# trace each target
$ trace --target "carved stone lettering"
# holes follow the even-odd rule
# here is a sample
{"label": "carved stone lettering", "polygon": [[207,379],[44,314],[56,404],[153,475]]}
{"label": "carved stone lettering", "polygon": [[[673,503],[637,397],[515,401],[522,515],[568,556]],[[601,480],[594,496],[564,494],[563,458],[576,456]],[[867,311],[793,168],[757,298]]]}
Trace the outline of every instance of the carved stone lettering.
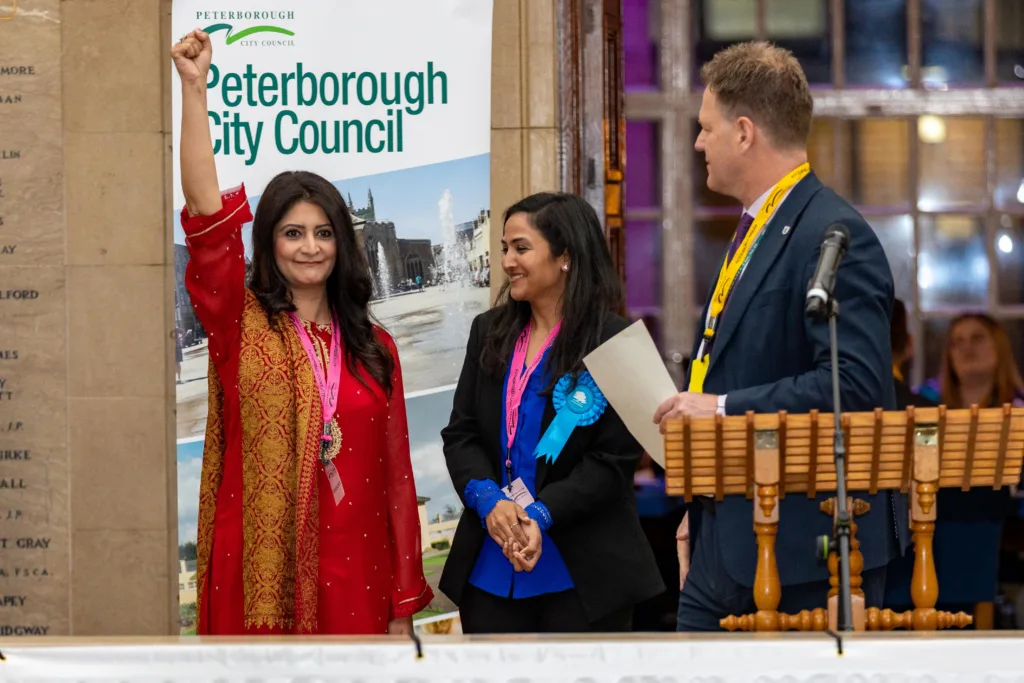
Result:
{"label": "carved stone lettering", "polygon": [[46,549],[50,546],[51,539],[47,537],[23,537],[19,538],[0,538],[0,549],[8,549],[12,548],[23,549]]}
{"label": "carved stone lettering", "polygon": [[16,567],[12,568],[4,567],[0,567],[0,578],[33,578],[50,577],[48,570],[44,567],[38,567],[34,568],[28,567]]}
{"label": "carved stone lettering", "polygon": [[36,290],[24,289],[8,289],[6,290],[0,290],[0,301],[8,300],[25,301],[38,299],[40,293]]}
{"label": "carved stone lettering", "polygon": [[83,28],[65,21],[60,0],[0,0],[0,639],[67,635],[70,629],[70,518],[68,444],[62,435],[67,426],[66,344],[66,212],[63,191],[65,168],[63,131],[66,106],[62,97],[62,34]]}
{"label": "carved stone lettering", "polygon": [[31,454],[30,450],[4,449],[0,449],[0,461],[27,461],[31,459]]}
{"label": "carved stone lettering", "polygon": [[30,637],[35,636],[44,636],[48,634],[50,626],[0,625],[0,636],[5,636],[9,637],[14,636]]}

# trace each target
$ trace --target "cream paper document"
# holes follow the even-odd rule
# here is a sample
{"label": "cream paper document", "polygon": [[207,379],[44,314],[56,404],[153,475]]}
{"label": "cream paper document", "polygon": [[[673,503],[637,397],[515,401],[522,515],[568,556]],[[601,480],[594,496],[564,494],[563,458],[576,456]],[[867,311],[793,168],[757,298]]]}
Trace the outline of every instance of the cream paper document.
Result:
{"label": "cream paper document", "polygon": [[634,437],[660,466],[665,467],[664,441],[657,424],[653,423],[654,414],[664,400],[676,394],[677,390],[651,337],[642,321],[638,321],[607,341],[584,358],[585,365],[601,391]]}

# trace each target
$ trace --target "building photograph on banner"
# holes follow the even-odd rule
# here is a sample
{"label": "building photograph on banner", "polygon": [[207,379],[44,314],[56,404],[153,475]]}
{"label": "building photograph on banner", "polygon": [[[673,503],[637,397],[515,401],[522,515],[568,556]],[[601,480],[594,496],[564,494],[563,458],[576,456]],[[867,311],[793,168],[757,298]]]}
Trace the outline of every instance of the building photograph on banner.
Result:
{"label": "building photograph on banner", "polygon": [[[175,0],[172,6],[173,36],[200,29],[209,34],[214,54],[207,79],[208,117],[221,190],[244,185],[254,215],[266,184],[281,171],[310,171],[330,181],[344,198],[372,281],[371,314],[397,343],[404,384],[412,463],[418,498],[425,574],[436,597],[416,618],[418,628],[432,632],[458,632],[456,609],[436,587],[462,507],[447,474],[439,433],[448,420],[473,318],[489,307],[491,222],[489,194],[491,3],[471,0],[423,3],[412,0],[305,2],[282,8],[258,2]],[[176,74],[171,79],[174,132],[174,216],[177,442],[181,633],[196,632],[196,551],[200,477],[208,409],[209,341],[184,284],[190,256],[179,216],[185,202],[180,183],[181,83]],[[242,228],[247,274],[252,258],[251,223]]]}

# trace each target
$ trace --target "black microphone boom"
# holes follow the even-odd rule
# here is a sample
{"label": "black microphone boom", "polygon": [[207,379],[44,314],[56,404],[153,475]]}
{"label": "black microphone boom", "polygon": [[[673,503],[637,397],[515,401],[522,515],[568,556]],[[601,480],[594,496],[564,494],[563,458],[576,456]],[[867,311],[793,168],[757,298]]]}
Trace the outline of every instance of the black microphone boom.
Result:
{"label": "black microphone boom", "polygon": [[853,620],[850,556],[850,536],[852,532],[852,519],[847,503],[846,458],[846,447],[841,421],[841,397],[838,349],[837,318],[839,314],[839,305],[833,294],[839,265],[849,246],[849,231],[842,223],[834,223],[826,229],[816,270],[808,286],[805,303],[805,312],[810,318],[828,318],[832,387],[834,430],[833,446],[836,474],[836,515],[834,525],[834,532],[839,551],[838,604],[837,626],[840,631],[854,631]]}
{"label": "black microphone boom", "polygon": [[849,243],[849,231],[842,223],[833,223],[826,231],[823,239],[818,263],[814,275],[809,283],[805,301],[805,315],[814,318],[823,318],[827,316],[829,308],[828,303],[832,296],[839,265],[847,250]]}

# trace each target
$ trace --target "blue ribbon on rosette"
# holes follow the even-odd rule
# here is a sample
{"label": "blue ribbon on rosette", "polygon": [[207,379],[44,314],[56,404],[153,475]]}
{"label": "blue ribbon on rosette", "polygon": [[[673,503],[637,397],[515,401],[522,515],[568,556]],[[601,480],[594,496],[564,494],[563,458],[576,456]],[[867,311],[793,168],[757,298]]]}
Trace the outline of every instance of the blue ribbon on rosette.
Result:
{"label": "blue ribbon on rosette", "polygon": [[556,461],[575,428],[589,426],[596,422],[607,408],[608,402],[589,373],[582,372],[574,384],[571,372],[565,375],[559,380],[554,389],[552,399],[556,415],[539,442],[534,454],[537,459],[543,458],[549,463]]}

